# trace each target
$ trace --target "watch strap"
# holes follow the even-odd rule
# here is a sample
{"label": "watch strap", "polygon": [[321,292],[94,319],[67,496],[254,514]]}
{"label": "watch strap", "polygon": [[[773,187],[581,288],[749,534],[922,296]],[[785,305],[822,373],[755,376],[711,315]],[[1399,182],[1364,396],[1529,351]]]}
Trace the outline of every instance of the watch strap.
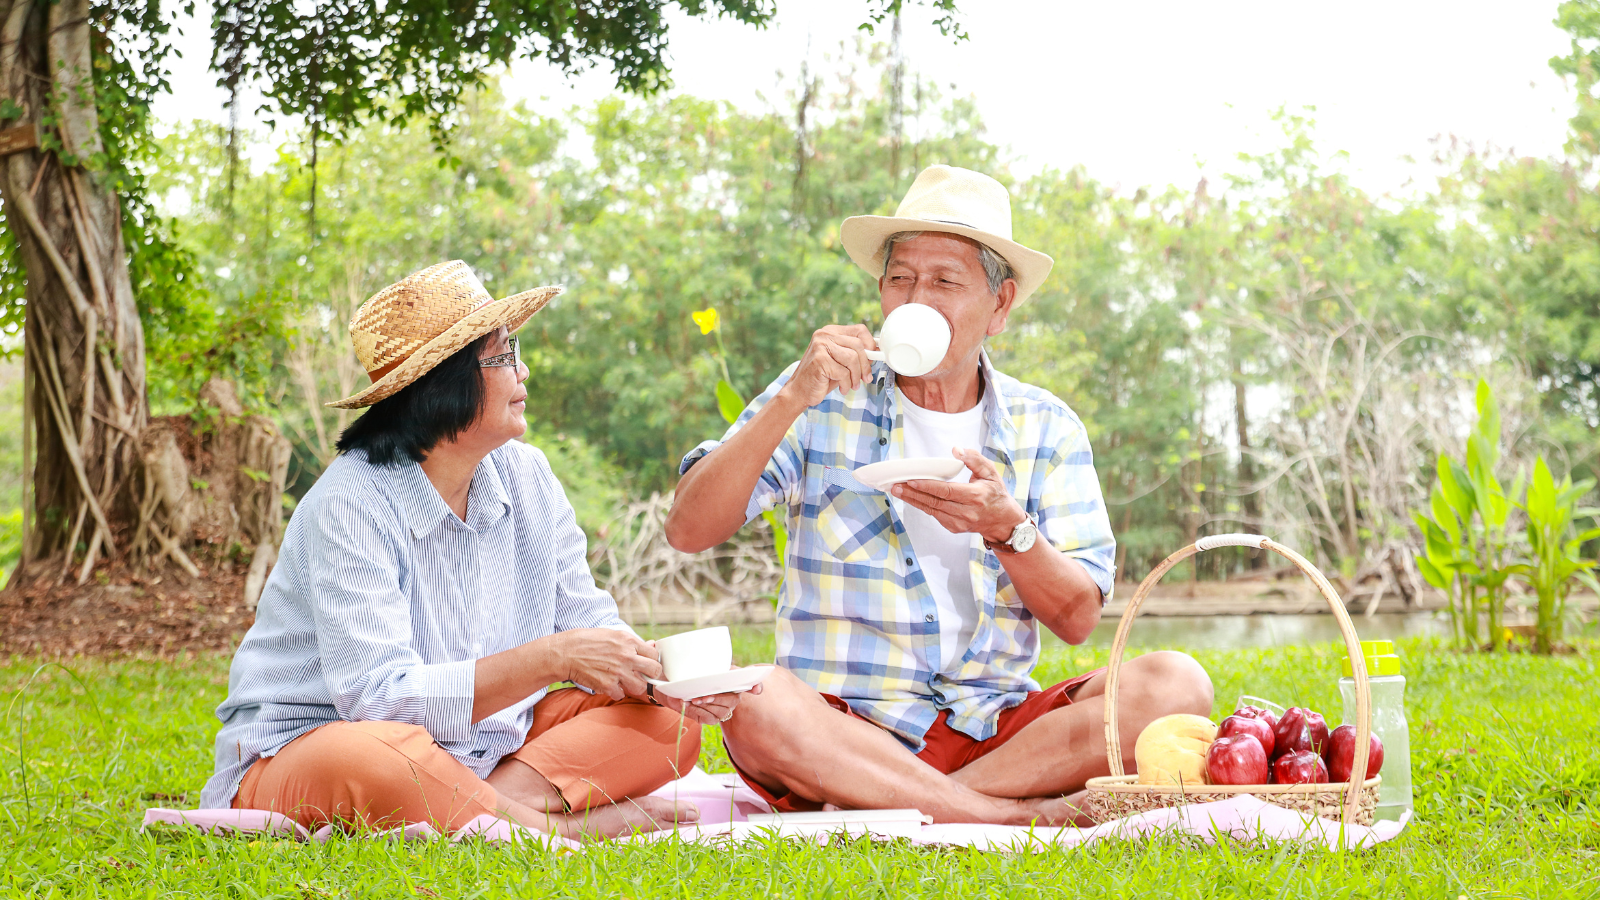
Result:
{"label": "watch strap", "polygon": [[1012,544],[1021,528],[1025,525],[1032,525],[1037,531],[1037,522],[1032,514],[1025,513],[1024,521],[1015,526],[1010,536],[1003,542],[993,542],[983,537],[983,545],[988,549],[996,553],[1013,554],[1018,552]]}

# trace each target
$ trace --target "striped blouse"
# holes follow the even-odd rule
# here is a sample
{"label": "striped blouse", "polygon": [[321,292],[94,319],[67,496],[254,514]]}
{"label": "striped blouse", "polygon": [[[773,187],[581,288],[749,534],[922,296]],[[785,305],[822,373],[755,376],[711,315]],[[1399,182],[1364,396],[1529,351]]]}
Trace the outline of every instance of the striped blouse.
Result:
{"label": "striped blouse", "polygon": [[586,561],[586,541],[565,494],[540,450],[514,440],[482,460],[470,484],[465,522],[455,516],[417,464],[376,467],[360,451],[338,457],[298,505],[287,527],[280,557],[264,589],[255,620],[232,661],[228,696],[216,712],[223,723],[215,743],[215,771],[201,795],[205,808],[228,807],[247,768],[306,732],[331,721],[392,721],[419,724],[447,751],[481,777],[524,742],[543,690],[475,724],[472,720],[476,660],[559,631],[595,627],[627,630],[610,595],[596,587]]}

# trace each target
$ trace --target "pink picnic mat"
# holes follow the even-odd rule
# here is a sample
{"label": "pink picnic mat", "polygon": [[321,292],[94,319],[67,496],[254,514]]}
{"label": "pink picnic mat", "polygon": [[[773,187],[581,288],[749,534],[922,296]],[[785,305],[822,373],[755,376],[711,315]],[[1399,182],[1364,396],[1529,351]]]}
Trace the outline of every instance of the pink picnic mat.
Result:
{"label": "pink picnic mat", "polygon": [[[1074,847],[1109,837],[1132,839],[1162,833],[1187,833],[1213,843],[1221,834],[1245,841],[1260,838],[1354,849],[1373,846],[1396,837],[1410,820],[1410,812],[1398,822],[1380,822],[1371,827],[1349,826],[1271,805],[1250,795],[1130,816],[1092,828],[1060,828],[957,824],[926,825],[916,818],[858,823],[752,825],[749,816],[771,812],[767,804],[732,774],[709,774],[698,769],[654,792],[654,796],[697,804],[702,821],[691,826],[622,838],[622,842],[649,843],[675,839],[717,845],[773,835],[822,842],[841,832],[890,839],[899,838],[923,845],[959,846],[999,853]],[[331,825],[312,832],[279,814],[260,810],[176,810],[156,808],[145,811],[144,827],[161,824],[195,828],[206,833],[259,834],[325,841],[335,832]],[[553,849],[582,850],[583,844],[481,815],[450,836],[450,840],[533,841]],[[435,839],[440,833],[428,824],[416,824],[372,836],[393,840]]]}

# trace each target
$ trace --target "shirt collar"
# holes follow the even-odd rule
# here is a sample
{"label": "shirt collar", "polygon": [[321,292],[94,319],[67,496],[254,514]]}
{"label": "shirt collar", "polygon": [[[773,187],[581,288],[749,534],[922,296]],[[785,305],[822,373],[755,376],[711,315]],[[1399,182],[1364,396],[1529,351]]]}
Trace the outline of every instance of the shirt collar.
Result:
{"label": "shirt collar", "polygon": [[[980,351],[980,367],[983,375],[984,395],[981,402],[986,404],[988,420],[986,429],[992,446],[1003,453],[1008,463],[1010,459],[1009,448],[1016,445],[1017,431],[1008,408],[1000,393],[996,371],[985,348]],[[873,380],[886,399],[895,386],[895,373],[883,362],[873,362]]]}
{"label": "shirt collar", "polygon": [[[397,495],[414,539],[426,538],[448,517],[454,514],[417,462],[409,462],[392,470],[391,477],[397,489]],[[486,457],[475,470],[468,494],[468,524],[479,531],[510,512],[510,502],[489,461]]]}

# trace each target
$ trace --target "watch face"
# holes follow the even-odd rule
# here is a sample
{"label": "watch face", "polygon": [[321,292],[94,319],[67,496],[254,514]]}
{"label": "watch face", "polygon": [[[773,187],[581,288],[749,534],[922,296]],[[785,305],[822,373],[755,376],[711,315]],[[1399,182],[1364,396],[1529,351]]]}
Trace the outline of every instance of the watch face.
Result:
{"label": "watch face", "polygon": [[1014,550],[1019,553],[1026,552],[1033,546],[1037,537],[1037,527],[1030,521],[1026,521],[1017,526],[1009,543]]}

